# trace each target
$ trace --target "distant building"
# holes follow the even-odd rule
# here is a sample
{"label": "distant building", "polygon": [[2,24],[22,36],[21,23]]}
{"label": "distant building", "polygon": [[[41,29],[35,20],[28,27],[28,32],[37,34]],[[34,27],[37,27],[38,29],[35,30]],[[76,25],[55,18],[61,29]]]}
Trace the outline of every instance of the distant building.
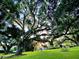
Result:
{"label": "distant building", "polygon": [[35,52],[37,50],[45,50],[49,48],[50,46],[49,42],[37,41],[33,41],[32,44],[34,48]]}

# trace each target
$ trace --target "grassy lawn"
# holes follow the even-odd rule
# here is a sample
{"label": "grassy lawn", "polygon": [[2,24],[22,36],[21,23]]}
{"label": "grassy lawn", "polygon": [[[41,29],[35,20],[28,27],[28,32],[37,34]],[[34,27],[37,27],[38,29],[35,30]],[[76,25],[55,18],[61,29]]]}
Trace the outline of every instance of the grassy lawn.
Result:
{"label": "grassy lawn", "polygon": [[57,49],[49,50],[41,51],[29,52],[25,52],[22,54],[26,54],[22,56],[18,56],[11,58],[7,58],[10,59],[79,59],[79,47],[75,47],[73,48],[69,48],[69,51],[67,52],[62,52],[61,49]]}

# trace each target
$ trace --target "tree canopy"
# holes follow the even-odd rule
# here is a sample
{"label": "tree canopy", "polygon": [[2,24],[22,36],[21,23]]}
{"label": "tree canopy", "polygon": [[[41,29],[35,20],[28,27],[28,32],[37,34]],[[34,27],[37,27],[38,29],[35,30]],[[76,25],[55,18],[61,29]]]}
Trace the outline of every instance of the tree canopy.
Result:
{"label": "tree canopy", "polygon": [[[29,48],[33,40],[46,40],[50,42],[52,45],[53,43],[53,41],[57,38],[62,37],[60,36],[64,36],[65,40],[67,39],[73,41],[78,45],[79,45],[78,34],[79,36],[79,1],[77,0],[1,0],[0,3],[0,35],[1,35],[5,36],[9,38],[8,40],[12,39],[17,41],[18,51],[22,51],[22,49],[26,49],[23,47],[28,47],[29,44]],[[72,35],[73,37],[71,38],[70,39],[68,35]],[[3,41],[2,39],[1,41]],[[75,39],[72,39],[73,38]],[[30,48],[29,49],[30,51]]]}

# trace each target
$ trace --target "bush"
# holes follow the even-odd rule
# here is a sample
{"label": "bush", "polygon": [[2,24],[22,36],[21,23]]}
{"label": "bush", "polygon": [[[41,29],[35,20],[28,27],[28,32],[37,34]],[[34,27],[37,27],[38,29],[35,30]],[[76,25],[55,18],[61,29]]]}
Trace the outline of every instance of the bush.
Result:
{"label": "bush", "polygon": [[62,47],[61,50],[63,52],[68,52],[69,51],[69,47]]}

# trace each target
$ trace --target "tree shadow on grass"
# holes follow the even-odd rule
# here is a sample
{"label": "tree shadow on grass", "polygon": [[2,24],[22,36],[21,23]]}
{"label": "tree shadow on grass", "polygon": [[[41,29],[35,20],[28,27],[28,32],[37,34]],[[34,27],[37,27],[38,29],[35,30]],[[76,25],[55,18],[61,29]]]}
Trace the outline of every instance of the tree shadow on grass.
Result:
{"label": "tree shadow on grass", "polygon": [[23,56],[28,54],[25,54],[17,55],[13,54],[15,55],[5,56],[0,56],[0,59],[4,59],[13,58],[19,56]]}

